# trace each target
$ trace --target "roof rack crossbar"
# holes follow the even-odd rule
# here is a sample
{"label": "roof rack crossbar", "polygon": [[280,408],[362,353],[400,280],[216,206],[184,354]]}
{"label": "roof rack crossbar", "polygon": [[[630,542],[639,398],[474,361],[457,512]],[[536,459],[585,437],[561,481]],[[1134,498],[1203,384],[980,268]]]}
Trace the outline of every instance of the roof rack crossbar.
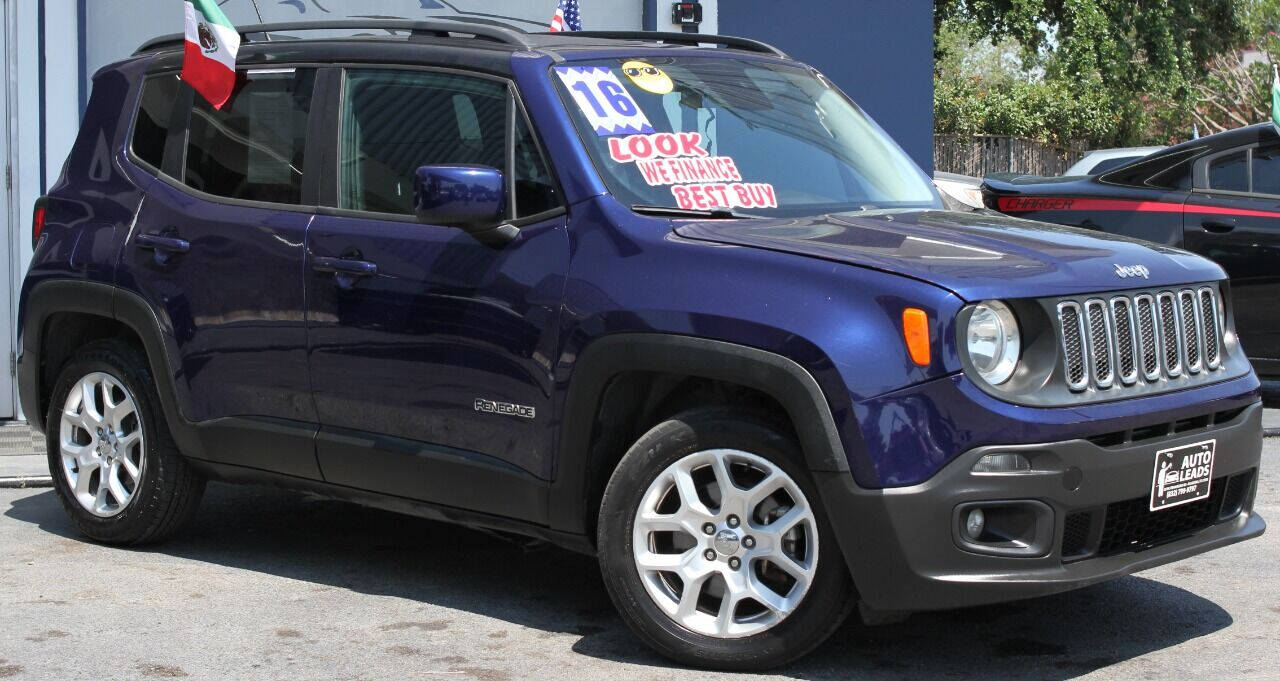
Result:
{"label": "roof rack crossbar", "polygon": [[[308,22],[290,22],[247,25],[236,28],[244,42],[259,42],[249,39],[250,35],[321,30],[384,30],[390,32],[408,31],[411,36],[432,36],[443,37],[453,33],[469,34],[476,37],[526,49],[533,49],[534,45],[528,40],[525,33],[515,28],[502,26],[487,22],[452,19],[403,20],[364,19],[360,20],[335,20]],[[185,39],[184,34],[172,34],[147,40],[134,53],[138,54],[158,48],[182,44]]]}
{"label": "roof rack crossbar", "polygon": [[572,38],[576,37],[633,40],[686,45],[713,44],[749,51],[770,54],[780,57],[787,57],[786,53],[776,47],[764,42],[740,37],[709,34],[645,31],[579,31],[556,33],[556,37]]}

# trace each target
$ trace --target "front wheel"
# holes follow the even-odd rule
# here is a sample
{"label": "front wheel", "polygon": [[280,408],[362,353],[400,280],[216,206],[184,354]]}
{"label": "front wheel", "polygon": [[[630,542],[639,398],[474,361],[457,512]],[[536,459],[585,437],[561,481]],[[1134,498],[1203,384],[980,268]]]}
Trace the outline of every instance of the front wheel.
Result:
{"label": "front wheel", "polygon": [[627,623],[659,653],[683,663],[725,670],[756,670],[782,664],[806,653],[827,638],[846,617],[852,605],[852,584],[823,512],[802,465],[799,449],[790,438],[748,414],[720,409],[701,409],[683,413],[653,428],[632,446],[613,473],[603,497],[597,539],[601,566],[610,595]]}

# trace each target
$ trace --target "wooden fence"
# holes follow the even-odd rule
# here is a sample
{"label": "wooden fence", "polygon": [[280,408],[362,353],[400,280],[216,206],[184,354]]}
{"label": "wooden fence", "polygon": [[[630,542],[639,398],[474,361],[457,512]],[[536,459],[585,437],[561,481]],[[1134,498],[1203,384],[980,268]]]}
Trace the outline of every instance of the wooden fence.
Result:
{"label": "wooden fence", "polygon": [[1028,139],[1004,136],[980,135],[972,136],[934,135],[934,166],[936,170],[980,177],[997,172],[1014,172],[1024,174],[1051,176],[1059,175],[1083,156],[1083,147],[1060,147]]}

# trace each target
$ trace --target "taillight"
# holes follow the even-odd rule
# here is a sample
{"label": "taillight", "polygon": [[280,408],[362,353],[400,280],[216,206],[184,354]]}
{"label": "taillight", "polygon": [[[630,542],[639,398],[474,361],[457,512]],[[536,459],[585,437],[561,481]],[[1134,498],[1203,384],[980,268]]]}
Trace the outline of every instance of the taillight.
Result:
{"label": "taillight", "polygon": [[36,203],[33,210],[32,229],[32,247],[34,249],[44,228],[45,224],[47,209],[46,203],[48,199],[41,197]]}

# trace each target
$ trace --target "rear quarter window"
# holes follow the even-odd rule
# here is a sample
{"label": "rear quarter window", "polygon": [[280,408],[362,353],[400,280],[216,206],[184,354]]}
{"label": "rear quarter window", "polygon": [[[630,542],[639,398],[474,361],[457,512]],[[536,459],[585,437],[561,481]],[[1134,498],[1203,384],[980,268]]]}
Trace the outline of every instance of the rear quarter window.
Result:
{"label": "rear quarter window", "polygon": [[165,148],[180,92],[181,82],[176,74],[163,74],[149,77],[144,81],[131,141],[131,148],[135,157],[157,171],[162,167]]}

